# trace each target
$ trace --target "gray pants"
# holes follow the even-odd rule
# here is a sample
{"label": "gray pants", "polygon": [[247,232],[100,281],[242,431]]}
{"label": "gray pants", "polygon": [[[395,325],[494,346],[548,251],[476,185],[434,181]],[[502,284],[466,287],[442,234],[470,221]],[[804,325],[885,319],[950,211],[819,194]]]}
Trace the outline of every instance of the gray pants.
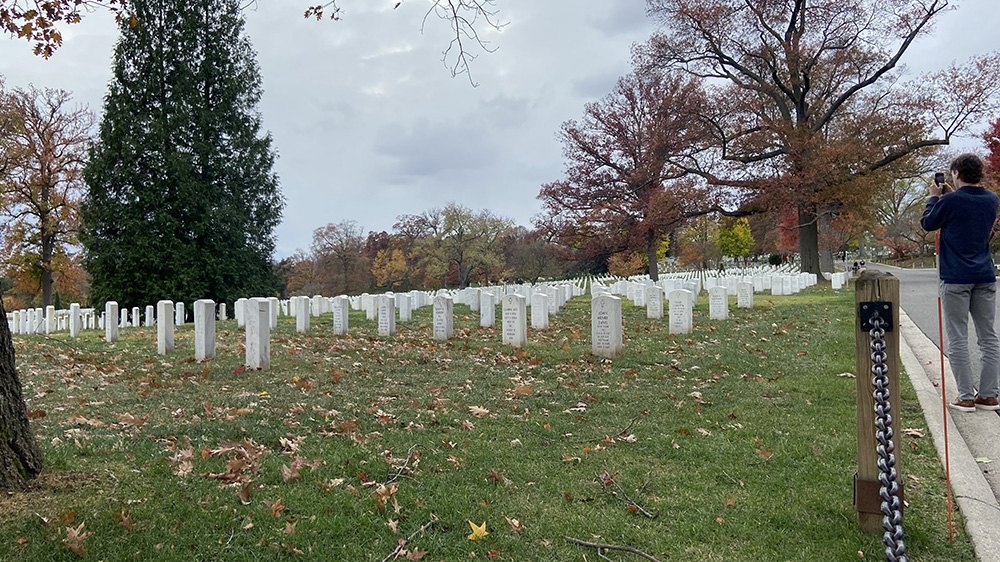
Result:
{"label": "gray pants", "polygon": [[[997,397],[1000,383],[1000,344],[994,325],[996,301],[996,283],[968,284],[950,284],[940,283],[939,290],[942,304],[944,329],[948,339],[947,352],[958,390],[959,399],[968,400],[975,399],[977,386],[979,395],[985,397]],[[971,315],[975,327],[978,345],[981,352],[981,373],[977,384],[973,377],[968,346],[968,320]]]}

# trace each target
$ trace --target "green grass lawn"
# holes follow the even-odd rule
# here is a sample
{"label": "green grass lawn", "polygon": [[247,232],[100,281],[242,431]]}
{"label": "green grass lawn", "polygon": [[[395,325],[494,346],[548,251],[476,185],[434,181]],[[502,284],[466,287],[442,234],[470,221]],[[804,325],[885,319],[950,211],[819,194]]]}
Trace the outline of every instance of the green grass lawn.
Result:
{"label": "green grass lawn", "polygon": [[[598,552],[564,538],[631,547],[663,561],[842,561],[882,559],[881,535],[859,532],[852,500],[855,447],[855,380],[841,375],[854,370],[853,293],[819,285],[792,297],[756,296],[754,310],[732,308],[727,321],[710,321],[704,296],[694,310],[694,334],[669,336],[666,320],[647,321],[644,310],[624,304],[625,354],[611,361],[590,355],[589,297],[574,298],[545,331],[530,331],[526,349],[503,347],[498,330],[478,327],[478,315],[456,304],[455,338],[445,343],[431,340],[431,307],[419,308],[394,338],[378,338],[375,323],[352,311],[350,337],[332,337],[332,315],[314,320],[308,335],[296,334],[292,318],[282,318],[272,336],[272,369],[266,372],[243,370],[243,332],[231,321],[218,323],[217,358],[209,363],[193,363],[193,326],[178,328],[174,355],[157,356],[154,328],[122,329],[119,343],[107,346],[93,330],[74,342],[65,337],[15,336],[19,371],[48,467],[29,492],[0,497],[0,559],[40,561],[90,560],[268,560],[383,561],[396,552],[401,560],[599,561]],[[903,435],[903,427],[927,431],[914,394],[904,378],[901,420],[895,420],[908,506],[904,517],[909,558],[925,562],[975,560],[957,514],[955,544],[948,542],[943,472],[930,439]],[[607,552],[608,560],[640,560],[633,553]],[[470,521],[489,534],[472,541]]]}

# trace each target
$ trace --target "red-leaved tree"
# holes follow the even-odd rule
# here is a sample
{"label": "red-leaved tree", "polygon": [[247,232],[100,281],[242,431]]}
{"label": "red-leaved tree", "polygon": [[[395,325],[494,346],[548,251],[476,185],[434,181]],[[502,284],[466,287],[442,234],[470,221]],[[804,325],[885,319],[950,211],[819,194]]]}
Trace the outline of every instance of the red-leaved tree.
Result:
{"label": "red-leaved tree", "polygon": [[647,68],[682,71],[705,82],[708,96],[699,116],[713,135],[703,151],[694,151],[673,161],[712,184],[742,194],[743,204],[775,210],[791,208],[797,215],[798,243],[803,272],[833,271],[831,247],[821,247],[822,234],[844,210],[869,216],[880,191],[898,177],[910,177],[918,171],[920,152],[949,143],[953,135],[994,110],[1000,97],[1000,55],[978,56],[966,64],[904,83],[898,66],[913,43],[930,32],[935,21],[950,4],[941,0],[648,0],[650,11],[664,26],[637,54]]}
{"label": "red-leaved tree", "polygon": [[678,74],[634,73],[620,79],[612,93],[599,101],[586,105],[583,120],[564,122],[560,133],[566,165],[565,179],[542,186],[539,196],[549,217],[548,222],[560,225],[566,238],[599,239],[602,251],[638,251],[647,257],[650,278],[656,280],[658,276],[656,253],[661,240],[687,217],[692,208],[706,206],[705,195],[692,180],[681,180],[686,171],[671,162],[704,143],[706,132],[699,120],[690,118],[703,102],[703,92],[696,81]]}
{"label": "red-leaved tree", "polygon": [[985,180],[989,187],[995,191],[1000,189],[1000,119],[996,119],[990,123],[990,125],[984,133],[983,138],[987,152],[985,160],[986,165],[985,176]]}

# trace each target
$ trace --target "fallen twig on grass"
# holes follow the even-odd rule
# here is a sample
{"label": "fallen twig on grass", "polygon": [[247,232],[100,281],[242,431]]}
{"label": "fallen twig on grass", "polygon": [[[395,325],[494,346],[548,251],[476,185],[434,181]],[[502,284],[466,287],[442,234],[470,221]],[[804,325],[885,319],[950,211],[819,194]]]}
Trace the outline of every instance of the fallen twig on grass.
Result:
{"label": "fallen twig on grass", "polygon": [[638,417],[633,417],[625,428],[615,434],[605,434],[604,436],[561,442],[567,444],[574,444],[591,443],[596,441],[601,442],[609,439],[609,435],[613,435],[620,439],[625,439],[628,435],[628,431],[631,429],[638,419]]}
{"label": "fallen twig on grass", "polygon": [[627,437],[629,431],[638,419],[638,417],[633,417],[627,426],[616,434],[617,437],[622,438]]}
{"label": "fallen twig on grass", "polygon": [[383,558],[381,562],[386,562],[386,561],[399,556],[405,549],[408,544],[416,535],[421,534],[429,528],[438,522],[439,518],[433,514],[431,514],[431,519],[411,534],[405,539],[401,539],[393,552]]}
{"label": "fallen twig on grass", "polygon": [[[407,472],[412,472],[409,465],[414,458],[413,452],[417,445],[415,444],[408,449],[406,460],[402,467],[398,468],[396,474],[390,476],[387,469],[387,475],[383,484],[387,486],[400,478],[406,478],[413,479]],[[391,470],[392,466],[389,467]]]}
{"label": "fallen twig on grass", "polygon": [[609,550],[616,550],[628,552],[644,558],[652,562],[661,562],[653,556],[631,547],[597,543],[584,541],[563,535],[563,538],[571,543],[596,549],[599,557],[607,559],[603,556],[602,551]]}
{"label": "fallen twig on grass", "polygon": [[[610,494],[626,503],[630,511],[638,512],[651,519],[656,518],[659,514],[651,514],[628,495],[614,477],[618,474],[611,475],[606,472],[602,474],[595,473],[595,481],[599,481],[604,489],[613,486],[620,492],[621,496],[612,491]],[[648,484],[649,480],[649,475],[641,488],[645,488]]]}

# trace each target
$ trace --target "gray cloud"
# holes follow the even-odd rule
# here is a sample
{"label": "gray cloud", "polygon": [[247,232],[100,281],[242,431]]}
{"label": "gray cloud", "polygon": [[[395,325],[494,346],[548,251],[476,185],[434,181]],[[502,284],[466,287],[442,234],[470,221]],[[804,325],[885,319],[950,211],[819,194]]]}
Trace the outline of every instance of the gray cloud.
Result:
{"label": "gray cloud", "polygon": [[[487,208],[527,225],[540,208],[536,197],[541,184],[561,178],[564,166],[556,134],[562,122],[580,117],[585,104],[603,97],[630,68],[631,44],[645,40],[655,27],[644,15],[644,0],[497,0],[507,26],[499,32],[483,29],[483,37],[498,49],[493,54],[477,51],[472,73],[479,86],[472,89],[466,77],[451,78],[440,57],[450,38],[447,26],[431,17],[420,33],[425,4],[409,0],[393,11],[394,0],[340,0],[345,10],[342,22],[305,20],[301,14],[308,2],[260,2],[246,12],[247,32],[257,51],[265,90],[259,109],[280,156],[275,168],[288,203],[278,230],[278,258],[309,247],[313,229],[350,218],[369,230],[390,230],[398,215],[416,213],[454,201],[475,209]],[[0,69],[9,87],[29,84],[73,91],[75,99],[99,113],[108,80],[116,31],[112,17],[99,9],[65,34],[65,46],[49,61],[32,56],[27,42],[1,37]],[[917,44],[908,60],[911,67],[932,68],[994,49],[989,32],[957,34],[962,21],[975,21],[979,30],[1000,28],[1000,14],[992,0],[965,0],[960,10],[946,14],[935,35]]]}

